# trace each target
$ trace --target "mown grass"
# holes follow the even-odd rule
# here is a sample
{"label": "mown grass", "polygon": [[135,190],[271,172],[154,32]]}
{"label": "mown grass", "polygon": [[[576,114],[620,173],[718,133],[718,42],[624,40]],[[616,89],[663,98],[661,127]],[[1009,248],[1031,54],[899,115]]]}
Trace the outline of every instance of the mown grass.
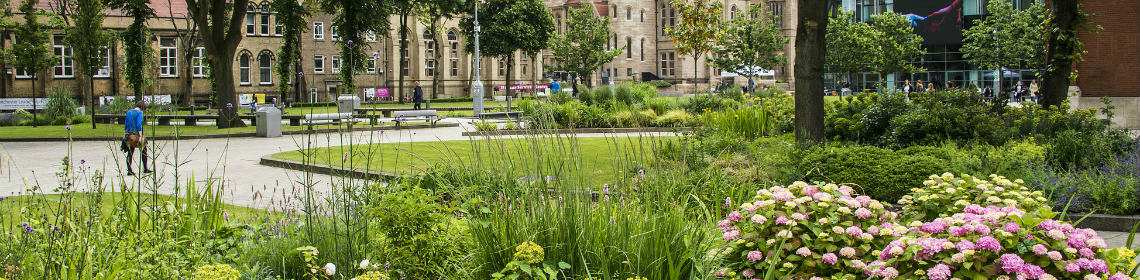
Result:
{"label": "mown grass", "polygon": [[674,141],[674,137],[654,136],[573,138],[552,136],[548,137],[505,138],[474,138],[470,140],[369,144],[319,148],[286,152],[274,154],[272,158],[302,162],[345,169],[377,171],[398,175],[412,175],[421,174],[433,167],[468,167],[477,169],[513,171],[512,176],[544,176],[552,174],[561,174],[570,169],[576,174],[566,174],[562,176],[580,176],[586,183],[595,186],[614,181],[653,161],[656,148],[660,141]]}
{"label": "mown grass", "polygon": [[[62,211],[87,211],[91,209],[99,209],[99,215],[105,216],[113,216],[115,211],[128,203],[140,204],[146,206],[162,205],[180,203],[184,203],[185,197],[177,197],[163,194],[110,192],[100,193],[74,192],[76,193],[54,194],[20,195],[0,198],[0,232],[10,232],[21,229],[17,223],[34,220],[38,217],[53,216]],[[226,219],[231,222],[238,223],[256,222],[268,217],[280,216],[281,214],[266,210],[233,205],[223,204],[222,208],[226,214]]]}
{"label": "mown grass", "polygon": [[[74,139],[116,137],[121,137],[124,132],[124,126],[117,124],[98,124],[96,129],[92,129],[90,123],[67,126],[60,125],[32,127],[28,126],[16,126],[0,127],[0,139],[56,138],[66,138],[70,136]],[[225,135],[256,132],[256,126],[220,129],[212,125],[186,126],[165,126],[149,125],[145,127],[147,137],[172,137],[176,135],[188,136]],[[300,131],[309,128],[306,126],[291,126],[283,123],[281,131]],[[313,129],[334,129],[344,126],[327,124],[313,126]],[[388,126],[392,123],[382,123],[381,126]]]}

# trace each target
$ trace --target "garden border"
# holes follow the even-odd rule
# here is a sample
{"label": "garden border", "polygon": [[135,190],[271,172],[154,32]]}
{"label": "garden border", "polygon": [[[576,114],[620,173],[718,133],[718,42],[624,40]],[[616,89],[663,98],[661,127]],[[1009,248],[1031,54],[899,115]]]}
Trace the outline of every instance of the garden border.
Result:
{"label": "garden border", "polygon": [[303,172],[308,172],[332,176],[348,176],[354,179],[361,179],[384,180],[395,179],[402,176],[393,173],[358,170],[352,170],[340,168],[332,166],[315,164],[308,164],[301,162],[289,160],[273,158],[271,154],[260,158],[259,165],[286,169]]}
{"label": "garden border", "polygon": [[[1069,213],[1067,218],[1073,221],[1075,226],[1081,228],[1088,228],[1099,231],[1130,232],[1133,226],[1140,223],[1140,215],[1133,215],[1125,216],[1101,214],[1093,214]],[[1081,221],[1078,223],[1075,221]]]}
{"label": "garden border", "polygon": [[[79,137],[75,138],[55,137],[8,138],[0,138],[0,143],[27,142],[53,142],[76,141],[118,141],[122,139],[121,137],[112,137],[101,136],[97,137]],[[257,136],[256,132],[249,132],[247,133],[236,133],[180,136],[176,138],[173,136],[154,136],[151,140],[187,140],[208,139],[231,138],[251,138]],[[396,130],[448,127],[457,127],[461,125],[457,123],[438,123],[434,126],[429,124],[398,126],[387,126],[367,128],[355,128],[354,131],[373,131]],[[282,135],[294,135],[310,133],[329,133],[341,131],[340,129],[332,128],[326,128],[322,129],[285,131],[282,131]]]}
{"label": "garden border", "polygon": [[462,136],[503,136],[526,135],[553,134],[573,134],[596,133],[650,133],[673,132],[678,133],[692,131],[693,127],[645,127],[643,128],[585,128],[563,129],[522,129],[506,130],[484,131],[468,131],[462,132]]}

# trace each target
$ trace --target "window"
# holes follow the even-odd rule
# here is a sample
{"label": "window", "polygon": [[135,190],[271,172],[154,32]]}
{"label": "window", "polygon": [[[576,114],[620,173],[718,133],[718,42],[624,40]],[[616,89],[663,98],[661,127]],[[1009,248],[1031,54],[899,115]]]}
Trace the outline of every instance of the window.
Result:
{"label": "window", "polygon": [[282,36],[283,28],[283,24],[280,17],[278,16],[274,16],[274,21],[275,25],[274,30],[274,35],[278,36]]}
{"label": "window", "polygon": [[340,39],[339,37],[338,30],[338,26],[334,25],[330,26],[330,31],[332,40],[336,41]]}
{"label": "window", "polygon": [[526,76],[528,75],[529,71],[528,67],[530,63],[529,58],[523,57],[520,64],[521,75],[525,77]]}
{"label": "window", "polygon": [[68,46],[63,35],[55,35],[53,38],[53,49],[58,63],[54,67],[54,76],[57,78],[70,78],[74,77],[74,66],[72,48]]}
{"label": "window", "polygon": [[632,40],[630,37],[626,37],[625,44],[626,42],[625,46],[626,58],[628,59],[632,59]]}
{"label": "window", "polygon": [[375,74],[376,72],[377,59],[373,56],[365,61],[365,67],[366,73],[371,74]]}
{"label": "window", "polygon": [[498,76],[505,76],[506,72],[506,60],[501,58],[502,59],[499,59],[497,64],[498,68]]}
{"label": "window", "polygon": [[259,85],[272,85],[272,63],[272,55],[268,52],[263,52],[258,56],[259,68]]}
{"label": "window", "polygon": [[96,72],[93,76],[95,78],[106,78],[110,77],[111,71],[111,57],[109,53],[109,47],[104,47],[100,49],[99,57],[100,55],[104,61],[104,65],[99,69]]}
{"label": "window", "polygon": [[984,6],[984,2],[981,0],[964,0],[963,3],[963,15],[968,16],[974,16],[982,14],[982,7]]}
{"label": "window", "polygon": [[435,75],[436,67],[436,62],[435,58],[436,52],[436,48],[434,40],[433,41],[434,35],[430,32],[426,30],[423,34],[423,40],[425,48],[424,59],[424,66],[426,76],[431,77]]}
{"label": "window", "polygon": [[773,20],[776,26],[782,29],[784,25],[783,17],[784,1],[771,1],[768,6],[770,11],[773,16]]}
{"label": "window", "polygon": [[626,76],[628,76],[632,77],[634,75],[633,73],[633,69],[631,68],[626,68]]}
{"label": "window", "polygon": [[659,71],[661,76],[670,77],[675,76],[675,52],[660,52],[659,55]]}
{"label": "window", "polygon": [[246,53],[242,53],[239,59],[239,83],[242,85],[251,85],[251,68],[250,54]]}
{"label": "window", "polygon": [[641,38],[640,40],[640,44],[639,51],[640,52],[639,57],[641,62],[644,62],[645,60],[645,55],[644,57],[645,51],[645,38]]}
{"label": "window", "polygon": [[246,35],[256,35],[256,16],[254,12],[252,12],[256,10],[251,7],[246,14],[245,20],[246,22]]}
{"label": "window", "polygon": [[561,14],[557,13],[555,14],[556,24],[556,28],[557,32],[562,32],[562,18]]}
{"label": "window", "polygon": [[448,31],[447,37],[449,44],[450,75],[453,77],[459,77],[459,45],[458,38],[455,31]]}
{"label": "window", "polygon": [[22,68],[17,68],[16,71],[15,78],[20,79],[29,79],[33,78],[31,71],[26,70],[28,69]]}
{"label": "window", "polygon": [[738,11],[738,9],[736,5],[732,5],[730,8],[729,13],[729,19],[731,20],[735,19],[735,17]]}
{"label": "window", "polygon": [[261,16],[260,27],[260,34],[265,35],[270,35],[270,24],[271,14],[267,3],[262,5],[260,11],[261,11],[260,18]]}
{"label": "window", "polygon": [[402,59],[401,62],[402,66],[400,72],[401,76],[408,76],[409,74],[410,60],[408,53],[409,51],[406,49],[401,52]]}
{"label": "window", "polygon": [[160,43],[159,58],[158,65],[159,63],[159,77],[178,77],[178,66],[177,43],[175,38],[171,37],[159,38]]}
{"label": "window", "polygon": [[332,73],[339,73],[341,68],[341,57],[339,56],[333,56],[331,62],[331,67]]}
{"label": "window", "polygon": [[640,22],[644,22],[645,14],[645,10],[643,9],[640,10],[639,20]]}
{"label": "window", "polygon": [[314,40],[323,40],[325,39],[324,28],[324,23],[322,22],[314,22],[313,25],[313,36]]}
{"label": "window", "polygon": [[197,47],[194,52],[192,58],[192,76],[199,78],[206,77],[206,55],[204,47]]}
{"label": "window", "polygon": [[614,19],[618,18],[618,14],[617,7],[616,5],[611,5],[610,8],[610,12],[612,16]]}
{"label": "window", "polygon": [[315,54],[313,62],[314,60],[313,68],[314,73],[324,73],[325,71],[325,59],[323,55],[316,55]]}
{"label": "window", "polygon": [[630,6],[626,6],[626,19],[627,21],[631,21],[632,19],[632,9]]}

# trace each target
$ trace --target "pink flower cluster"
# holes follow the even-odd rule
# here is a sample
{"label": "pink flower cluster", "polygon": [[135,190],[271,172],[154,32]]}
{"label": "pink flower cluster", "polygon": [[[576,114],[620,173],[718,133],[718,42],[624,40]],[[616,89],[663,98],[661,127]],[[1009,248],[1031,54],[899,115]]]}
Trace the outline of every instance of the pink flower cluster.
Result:
{"label": "pink flower cluster", "polygon": [[[1010,207],[984,207],[969,204],[962,212],[949,217],[938,218],[926,223],[914,223],[908,233],[884,246],[877,260],[867,265],[863,272],[872,278],[894,279],[900,275],[913,276],[922,275],[931,280],[947,280],[958,270],[967,270],[983,274],[996,272],[1009,279],[1132,279],[1124,274],[1110,274],[1113,270],[1105,259],[1104,251],[1107,245],[1093,230],[1076,228],[1070,224],[1040,217],[1035,213],[1027,214],[1018,209]],[[1030,252],[1019,255],[1019,249],[1028,247]],[[1039,266],[1039,263],[1055,263],[1060,265]],[[1021,224],[1027,221],[1041,221],[1036,224]]]}
{"label": "pink flower cluster", "polygon": [[[858,277],[865,265],[863,259],[874,258],[872,252],[859,248],[876,248],[905,233],[906,227],[896,224],[897,214],[886,209],[885,205],[866,196],[857,196],[851,187],[831,184],[813,185],[802,182],[796,182],[788,186],[777,186],[757,191],[753,201],[745,203],[717,223],[726,245],[715,252],[730,263],[716,273],[721,277],[735,279],[751,279],[760,271],[766,271],[774,261],[781,274],[787,278],[803,278],[845,275]],[[787,256],[796,255],[800,259],[795,264],[787,263],[787,258],[764,258],[768,256]]]}

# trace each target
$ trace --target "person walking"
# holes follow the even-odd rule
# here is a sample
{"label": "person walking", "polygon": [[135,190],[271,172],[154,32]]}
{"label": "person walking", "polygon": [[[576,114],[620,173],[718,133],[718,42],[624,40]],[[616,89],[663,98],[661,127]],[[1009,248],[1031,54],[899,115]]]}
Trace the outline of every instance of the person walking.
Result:
{"label": "person walking", "polygon": [[915,87],[913,90],[914,93],[921,93],[926,91],[925,83],[921,80],[917,80],[916,83]]}
{"label": "person walking", "polygon": [[1029,87],[1029,91],[1030,97],[1035,103],[1038,102],[1039,98],[1039,86],[1037,80],[1033,80]]}
{"label": "person walking", "polygon": [[132,165],[134,153],[136,149],[141,149],[140,159],[142,164],[143,173],[149,173],[154,172],[148,168],[148,157],[143,130],[145,117],[144,112],[147,106],[145,102],[141,101],[136,103],[136,107],[127,111],[125,115],[125,133],[120,147],[122,151],[126,153],[126,159],[127,175],[131,176],[135,175]]}
{"label": "person walking", "polygon": [[912,85],[910,80],[908,79],[903,81],[905,82],[904,83],[902,87],[902,91],[903,93],[908,95],[912,90]]}
{"label": "person walking", "polygon": [[925,90],[927,91],[925,92],[932,92],[936,90],[935,84],[932,82],[928,82]]}
{"label": "person walking", "polygon": [[557,94],[559,93],[561,89],[561,85],[560,84],[557,80],[553,79],[551,79],[550,87],[551,93],[552,94]]}
{"label": "person walking", "polygon": [[424,101],[424,96],[422,88],[419,82],[415,82],[415,86],[413,92],[413,100],[414,105],[413,109],[415,110],[419,110],[421,109],[421,105]]}

